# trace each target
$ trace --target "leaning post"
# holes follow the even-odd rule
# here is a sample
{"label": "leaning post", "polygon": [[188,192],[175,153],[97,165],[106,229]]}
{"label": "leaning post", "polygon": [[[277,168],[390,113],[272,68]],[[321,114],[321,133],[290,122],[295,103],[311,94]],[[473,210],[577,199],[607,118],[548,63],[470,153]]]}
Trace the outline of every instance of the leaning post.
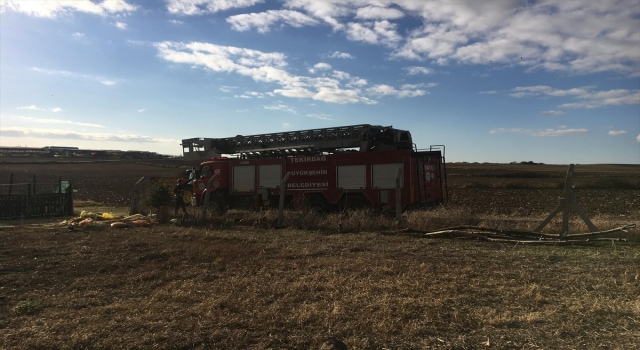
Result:
{"label": "leaning post", "polygon": [[279,206],[279,213],[277,222],[277,226],[280,227],[282,226],[283,216],[284,204],[286,185],[291,174],[290,172],[287,172],[285,176],[283,178],[280,183],[280,187]]}
{"label": "leaning post", "polygon": [[398,170],[396,177],[395,197],[396,201],[396,220],[399,221],[401,220],[402,209],[401,202],[401,180],[403,175],[403,171],[401,166]]}
{"label": "leaning post", "polygon": [[8,190],[8,195],[10,195],[12,194],[12,190],[13,184],[14,175],[12,172],[10,175]]}
{"label": "leaning post", "polygon": [[204,222],[206,219],[206,215],[210,198],[210,190],[215,178],[217,177],[217,174],[214,174],[209,180],[207,183],[205,196],[203,200],[201,216],[201,220]]}
{"label": "leaning post", "polygon": [[139,196],[139,192],[138,189],[139,185],[145,177],[143,176],[135,183],[133,189],[131,197],[130,207],[129,214],[130,215],[138,214],[139,210],[138,203]]}
{"label": "leaning post", "polygon": [[65,197],[67,200],[67,206],[68,210],[66,214],[69,215],[73,215],[74,211],[73,194],[73,187],[71,182],[69,182],[69,187],[67,188],[67,192]]}
{"label": "leaning post", "polygon": [[574,164],[570,164],[569,168],[566,175],[565,181],[563,209],[563,218],[562,231],[561,235],[567,235],[568,233],[569,221],[569,217],[571,198],[572,193],[571,189],[572,177],[575,165]]}
{"label": "leaning post", "polygon": [[32,197],[31,192],[32,188],[30,183],[28,184],[27,185],[27,205],[26,216],[28,219],[31,215],[32,205]]}
{"label": "leaning post", "polygon": [[564,237],[568,234],[569,218],[569,213],[571,209],[577,212],[581,218],[585,223],[591,232],[596,232],[598,231],[597,227],[593,224],[584,210],[577,202],[572,190],[572,176],[575,164],[570,164],[565,180],[564,198],[560,199],[559,204],[543,222],[536,227],[533,231],[539,233],[558,213],[563,212],[563,218],[562,231],[560,236]]}

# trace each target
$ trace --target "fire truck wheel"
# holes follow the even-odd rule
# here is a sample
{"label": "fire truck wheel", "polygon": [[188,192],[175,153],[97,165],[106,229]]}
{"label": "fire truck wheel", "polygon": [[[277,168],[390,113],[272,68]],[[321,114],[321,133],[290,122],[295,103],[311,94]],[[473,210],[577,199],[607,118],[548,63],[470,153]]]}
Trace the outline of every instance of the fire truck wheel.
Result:
{"label": "fire truck wheel", "polygon": [[190,204],[191,203],[192,193],[191,191],[187,190],[186,189],[183,193],[183,200],[186,204]]}

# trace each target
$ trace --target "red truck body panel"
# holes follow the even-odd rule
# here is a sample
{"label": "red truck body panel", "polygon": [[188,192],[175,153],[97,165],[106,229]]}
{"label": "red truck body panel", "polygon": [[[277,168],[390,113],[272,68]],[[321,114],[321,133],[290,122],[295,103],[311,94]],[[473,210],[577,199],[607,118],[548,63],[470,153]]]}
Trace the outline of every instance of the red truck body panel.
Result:
{"label": "red truck body panel", "polygon": [[237,159],[214,159],[202,163],[200,169],[200,177],[194,181],[194,196],[199,204],[208,181],[213,173],[217,175],[210,189],[212,194],[224,193],[225,198],[256,197],[255,203],[265,203],[280,195],[279,182],[289,172],[290,176],[286,184],[285,196],[291,199],[294,207],[298,209],[304,205],[306,198],[321,198],[329,205],[343,205],[349,202],[349,198],[366,198],[366,206],[376,210],[386,210],[396,207],[395,180],[398,169],[402,168],[401,195],[401,204],[403,209],[407,209],[444,202],[447,198],[446,177],[443,158],[439,150],[419,152],[408,150],[391,150],[372,152],[344,152],[331,154],[294,156],[273,158]]}

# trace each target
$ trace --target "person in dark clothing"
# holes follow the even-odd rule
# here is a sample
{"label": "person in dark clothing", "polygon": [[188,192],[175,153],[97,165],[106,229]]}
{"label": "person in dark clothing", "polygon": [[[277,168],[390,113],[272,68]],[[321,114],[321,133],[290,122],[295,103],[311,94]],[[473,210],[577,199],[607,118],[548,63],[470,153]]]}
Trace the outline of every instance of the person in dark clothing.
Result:
{"label": "person in dark clothing", "polygon": [[184,184],[182,183],[182,179],[178,179],[177,183],[173,191],[174,192],[175,206],[174,211],[174,215],[178,215],[177,214],[180,208],[182,210],[185,215],[188,215],[183,197],[184,193]]}

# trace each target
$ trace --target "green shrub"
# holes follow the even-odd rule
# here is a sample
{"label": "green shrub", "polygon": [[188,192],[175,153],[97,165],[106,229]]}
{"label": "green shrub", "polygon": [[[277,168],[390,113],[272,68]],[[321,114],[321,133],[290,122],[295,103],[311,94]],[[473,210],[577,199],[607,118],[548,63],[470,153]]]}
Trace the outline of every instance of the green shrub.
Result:
{"label": "green shrub", "polygon": [[21,301],[17,303],[15,307],[13,308],[14,312],[18,313],[19,314],[29,314],[27,315],[33,314],[39,311],[41,308],[38,302],[29,300],[24,300],[26,301]]}
{"label": "green shrub", "polygon": [[142,201],[143,205],[151,207],[158,209],[164,206],[170,205],[173,199],[171,193],[168,188],[164,186],[160,183],[153,183],[148,189],[145,197]]}

